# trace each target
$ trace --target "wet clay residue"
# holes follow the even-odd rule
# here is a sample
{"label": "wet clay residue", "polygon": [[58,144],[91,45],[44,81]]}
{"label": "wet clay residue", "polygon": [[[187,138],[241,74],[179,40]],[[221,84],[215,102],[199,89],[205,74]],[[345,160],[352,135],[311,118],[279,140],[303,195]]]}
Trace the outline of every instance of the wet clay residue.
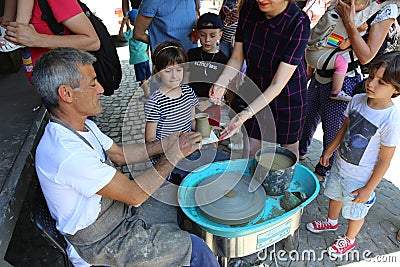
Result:
{"label": "wet clay residue", "polygon": [[302,197],[301,192],[297,192],[293,193],[285,191],[283,196],[280,202],[280,206],[287,212],[295,208],[304,202],[303,195]]}

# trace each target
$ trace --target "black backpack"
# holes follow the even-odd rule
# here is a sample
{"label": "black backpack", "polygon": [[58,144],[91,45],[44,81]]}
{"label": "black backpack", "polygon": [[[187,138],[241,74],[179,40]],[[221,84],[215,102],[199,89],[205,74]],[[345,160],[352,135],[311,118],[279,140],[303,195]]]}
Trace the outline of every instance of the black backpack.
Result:
{"label": "black backpack", "polygon": [[[120,61],[115,47],[112,41],[109,33],[106,27],[103,23],[101,19],[94,15],[85,4],[78,0],[78,1],[83,11],[89,19],[93,26],[97,34],[101,44],[100,49],[96,51],[89,51],[96,57],[97,61],[93,65],[97,75],[97,79],[104,89],[104,95],[108,96],[113,94],[114,90],[118,89],[122,78],[122,73]],[[47,1],[48,0],[37,0],[42,13],[42,18],[48,25],[52,32],[56,35],[60,35],[64,34],[64,29],[63,25],[57,22]]]}

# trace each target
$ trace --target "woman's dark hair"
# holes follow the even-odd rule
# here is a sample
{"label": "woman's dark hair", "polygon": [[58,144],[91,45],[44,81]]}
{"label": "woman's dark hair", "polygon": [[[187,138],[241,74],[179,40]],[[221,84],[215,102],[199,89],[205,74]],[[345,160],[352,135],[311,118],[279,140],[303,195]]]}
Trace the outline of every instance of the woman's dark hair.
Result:
{"label": "woman's dark hair", "polygon": [[188,58],[186,53],[184,49],[180,43],[173,41],[164,41],[156,46],[152,55],[152,60],[154,73],[156,73],[170,65],[175,64],[179,64],[187,62]]}
{"label": "woman's dark hair", "polygon": [[397,97],[400,93],[400,51],[392,51],[394,52],[389,52],[381,55],[377,57],[372,60],[369,66],[368,73],[374,73],[381,67],[386,67],[382,78],[385,82],[393,85],[396,90],[398,94],[393,95],[392,97]]}

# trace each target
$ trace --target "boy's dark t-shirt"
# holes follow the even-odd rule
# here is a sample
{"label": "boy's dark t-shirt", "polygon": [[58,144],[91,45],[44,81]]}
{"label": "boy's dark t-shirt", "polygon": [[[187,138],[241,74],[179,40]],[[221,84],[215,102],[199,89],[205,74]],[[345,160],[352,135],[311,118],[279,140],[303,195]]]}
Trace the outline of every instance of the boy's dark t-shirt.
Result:
{"label": "boy's dark t-shirt", "polygon": [[[190,66],[190,81],[189,85],[191,86],[198,97],[208,97],[210,88],[212,84],[216,81],[222,72],[228,60],[227,56],[223,52],[211,53],[204,52],[201,47],[197,47],[189,50],[188,55],[189,62],[194,62]],[[221,63],[219,64],[212,64],[214,63]]]}

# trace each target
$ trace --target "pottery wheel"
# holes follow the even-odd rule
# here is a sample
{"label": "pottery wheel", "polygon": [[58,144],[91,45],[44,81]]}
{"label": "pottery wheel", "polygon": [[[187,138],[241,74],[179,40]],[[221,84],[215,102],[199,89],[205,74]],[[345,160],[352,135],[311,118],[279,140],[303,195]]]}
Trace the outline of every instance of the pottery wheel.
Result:
{"label": "pottery wheel", "polygon": [[[204,216],[210,220],[221,224],[234,225],[244,224],[255,218],[264,209],[266,202],[266,194],[264,189],[261,185],[253,192],[249,192],[249,185],[251,180],[251,176],[243,175],[231,172],[231,173],[218,174],[205,178],[197,187],[195,193],[195,201]],[[210,200],[215,200],[210,203]]]}

